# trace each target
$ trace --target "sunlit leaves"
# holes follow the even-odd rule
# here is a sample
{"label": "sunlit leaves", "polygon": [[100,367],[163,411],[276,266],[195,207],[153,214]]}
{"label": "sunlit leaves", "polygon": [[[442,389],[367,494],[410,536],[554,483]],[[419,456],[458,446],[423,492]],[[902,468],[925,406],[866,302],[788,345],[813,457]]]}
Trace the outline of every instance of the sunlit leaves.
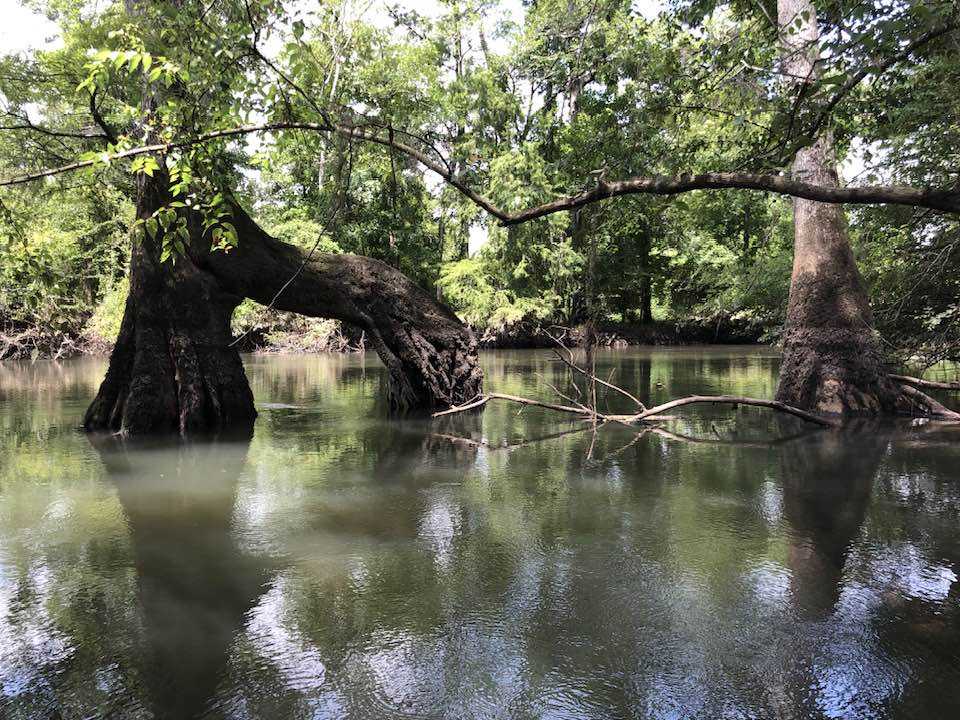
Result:
{"label": "sunlit leaves", "polygon": [[137,173],[142,173],[150,177],[159,169],[159,165],[157,161],[154,157],[147,155],[142,155],[134,158],[131,164],[130,172]]}

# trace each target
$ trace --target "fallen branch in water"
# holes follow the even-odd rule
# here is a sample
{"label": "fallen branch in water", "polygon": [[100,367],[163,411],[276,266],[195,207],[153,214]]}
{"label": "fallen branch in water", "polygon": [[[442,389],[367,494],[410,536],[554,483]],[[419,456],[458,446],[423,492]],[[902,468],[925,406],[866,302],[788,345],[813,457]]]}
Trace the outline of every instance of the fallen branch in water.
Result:
{"label": "fallen branch in water", "polygon": [[955,422],[960,421],[960,413],[951,410],[935,399],[909,384],[903,383],[900,389],[901,395],[906,397],[908,402],[912,403],[912,413],[922,417],[943,419]]}
{"label": "fallen branch in water", "polygon": [[888,376],[899,383],[914,386],[920,388],[939,389],[960,391],[960,382],[949,382],[931,381],[909,376],[897,375],[892,374]]}
{"label": "fallen branch in water", "polygon": [[559,360],[572,370],[584,376],[589,380],[600,384],[626,397],[636,404],[642,413],[647,409],[643,402],[638,398],[626,390],[608,381],[606,381],[598,377],[593,373],[577,365],[573,360],[573,352],[562,342],[562,338],[554,336],[545,329],[540,330],[564,351],[567,355],[566,358],[560,350],[554,348],[554,353]]}
{"label": "fallen branch in water", "polygon": [[611,419],[626,421],[642,421],[673,408],[690,404],[721,404],[744,405],[764,407],[788,414],[825,427],[834,427],[838,424],[833,421],[778,401],[737,396],[722,395],[718,396],[703,396],[695,395],[673,400],[632,416],[611,416]]}
{"label": "fallen branch in water", "polygon": [[584,419],[627,424],[656,422],[655,417],[672,408],[692,404],[721,404],[744,405],[763,407],[791,415],[823,427],[836,427],[836,422],[777,401],[737,396],[692,396],[676,399],[636,414],[627,415],[604,414],[582,406],[576,407],[540,401],[513,395],[498,393],[486,393],[463,405],[454,407],[432,414],[436,417],[462,412],[479,407],[493,400],[503,400],[527,406],[535,406],[579,416]]}
{"label": "fallen branch in water", "polygon": [[434,413],[432,417],[437,417],[462,412],[482,406],[491,400],[498,399],[505,400],[528,406],[537,406],[561,412],[571,413],[588,418],[595,416],[599,418],[606,417],[594,412],[584,406],[575,407],[544,402],[512,395],[497,393],[486,393],[461,406],[454,406],[446,410]]}
{"label": "fallen branch in water", "polygon": [[654,426],[647,429],[653,434],[674,441],[695,444],[720,445],[753,448],[766,448],[789,443],[806,438],[820,430],[812,428],[791,435],[780,437],[767,441],[746,441],[735,439],[716,437],[718,438],[700,438],[666,429],[666,428]]}

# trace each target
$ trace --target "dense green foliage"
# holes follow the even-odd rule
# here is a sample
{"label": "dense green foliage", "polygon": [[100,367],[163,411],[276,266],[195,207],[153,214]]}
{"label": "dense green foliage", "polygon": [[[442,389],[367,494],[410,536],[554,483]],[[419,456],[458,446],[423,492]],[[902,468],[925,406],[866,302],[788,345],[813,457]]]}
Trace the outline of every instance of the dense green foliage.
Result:
{"label": "dense green foliage", "polygon": [[[305,5],[269,0],[220,0],[210,3],[143,2],[132,16],[121,3],[92,9],[78,0],[51,0],[34,4],[60,23],[62,48],[5,57],[0,67],[4,130],[0,134],[0,174],[6,177],[83,158],[99,160],[84,174],[60,175],[41,184],[4,189],[0,237],[0,320],[6,334],[41,328],[47,349],[67,338],[105,336],[117,324],[126,232],[152,231],[130,226],[131,175],[159,169],[153,155],[111,162],[108,155],[147,142],[180,141],[247,123],[347,123],[411,145],[504,209],[515,210],[591,187],[601,178],[728,170],[778,171],[786,167],[795,149],[828,126],[850,165],[890,183],[948,186],[956,183],[960,72],[956,35],[947,32],[905,53],[903,48],[955,20],[955,3],[931,0],[816,3],[823,32],[823,76],[803,98],[783,93],[774,2],[679,0],[657,6],[620,0],[437,1],[426,15],[408,6],[331,0]],[[477,329],[499,331],[521,323],[576,325],[591,316],[610,323],[743,321],[774,339],[782,323],[792,256],[790,201],[749,190],[620,199],[505,229],[402,151],[333,133],[297,129],[185,145],[160,158],[175,175],[178,201],[203,206],[225,252],[237,241],[219,203],[225,192],[235,193],[275,235],[308,249],[365,254],[394,265],[440,296]],[[905,208],[858,208],[848,213],[859,262],[873,294],[879,328],[891,350],[936,359],[960,348],[956,219]],[[290,331],[311,337],[305,345],[315,349],[331,331],[329,324],[302,321],[243,305],[236,326],[287,348]],[[153,86],[164,88],[164,103],[144,110]],[[873,70],[848,87],[862,69]]]}

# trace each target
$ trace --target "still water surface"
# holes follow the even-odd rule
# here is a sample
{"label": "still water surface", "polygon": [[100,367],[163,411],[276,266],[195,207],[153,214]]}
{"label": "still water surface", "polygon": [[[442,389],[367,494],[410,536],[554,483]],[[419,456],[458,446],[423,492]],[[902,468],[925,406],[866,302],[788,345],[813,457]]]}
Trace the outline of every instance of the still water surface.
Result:
{"label": "still water surface", "polygon": [[[688,409],[667,426],[674,436],[608,428],[596,435],[547,412],[492,404],[482,416],[453,416],[440,421],[387,419],[381,402],[384,373],[374,357],[250,357],[248,370],[261,413],[252,439],[175,445],[93,441],[75,430],[105,368],[101,361],[0,365],[0,718],[84,718],[925,718],[960,716],[960,429],[906,424],[825,432],[753,408]],[[777,359],[765,350],[626,350],[600,356],[601,370],[653,402],[692,392],[773,395]],[[484,355],[488,389],[551,399],[543,380],[563,385],[564,374],[543,351]]]}

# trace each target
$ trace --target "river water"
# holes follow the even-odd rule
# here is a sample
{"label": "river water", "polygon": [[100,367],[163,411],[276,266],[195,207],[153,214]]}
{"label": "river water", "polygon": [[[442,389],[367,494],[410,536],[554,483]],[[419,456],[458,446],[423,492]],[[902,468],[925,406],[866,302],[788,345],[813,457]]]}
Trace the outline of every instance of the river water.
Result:
{"label": "river water", "polygon": [[[542,410],[492,403],[483,414],[433,420],[389,420],[382,405],[384,372],[374,357],[248,357],[248,370],[260,413],[252,440],[226,439],[185,445],[92,439],[75,430],[105,368],[102,360],[0,365],[0,718],[83,718],[960,718],[960,429],[928,424],[866,425],[828,432],[757,408],[683,408],[661,433],[637,434],[620,426],[597,431]],[[599,370],[653,403],[692,392],[773,395],[778,359],[766,349],[697,349],[601,353]],[[490,353],[483,357],[487,389],[554,400],[548,381],[567,393],[567,377],[545,351]],[[625,409],[622,398],[609,397],[600,404]]]}

